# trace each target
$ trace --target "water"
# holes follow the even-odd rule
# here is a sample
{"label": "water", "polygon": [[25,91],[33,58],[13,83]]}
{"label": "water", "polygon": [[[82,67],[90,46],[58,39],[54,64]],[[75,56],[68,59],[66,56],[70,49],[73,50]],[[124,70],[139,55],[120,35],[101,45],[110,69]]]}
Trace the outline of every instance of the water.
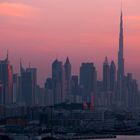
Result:
{"label": "water", "polygon": [[[95,140],[140,140],[140,136],[117,136],[117,138],[112,139],[114,138],[100,139],[92,139]],[[34,139],[26,137],[15,137],[17,138],[14,137],[15,140],[34,140]],[[91,140],[91,139],[90,138],[90,140]]]}
{"label": "water", "polygon": [[100,140],[140,140],[140,136],[117,136],[117,138],[115,139],[97,139]]}

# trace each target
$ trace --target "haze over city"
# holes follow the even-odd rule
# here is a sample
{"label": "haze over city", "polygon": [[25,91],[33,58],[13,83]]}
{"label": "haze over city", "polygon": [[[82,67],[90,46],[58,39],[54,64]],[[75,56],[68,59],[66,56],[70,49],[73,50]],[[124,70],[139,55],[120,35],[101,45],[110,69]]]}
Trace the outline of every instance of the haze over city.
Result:
{"label": "haze over city", "polygon": [[98,139],[114,139],[118,140],[131,139],[140,139],[140,67],[139,63],[140,41],[140,8],[139,10],[140,0],[48,0],[0,0],[0,92],[0,140],[47,140]]}
{"label": "haze over city", "polygon": [[[114,59],[117,65],[117,59],[119,31],[119,23],[121,2],[117,0],[93,0],[87,0],[89,1],[81,0],[52,0],[48,1],[44,0],[32,0],[28,1],[22,0],[0,0],[0,30],[1,34],[0,41],[1,46],[0,49],[0,58],[4,58],[6,54],[7,49],[9,50],[9,54],[10,60],[14,68],[14,72],[19,72],[19,62],[22,57],[23,65],[28,66],[29,62],[33,66],[38,67],[38,80],[39,84],[43,85],[46,78],[51,75],[51,64],[55,58],[57,58],[64,61],[67,56],[69,56],[72,66],[72,73],[79,73],[79,67],[82,62],[94,62],[98,72],[98,76],[101,80],[102,76],[102,64],[106,55],[110,61]],[[139,82],[140,84],[140,68],[138,60],[139,60],[140,42],[139,38],[140,34],[140,8],[139,10],[140,0],[123,0],[124,36],[124,47],[125,69],[126,73],[128,71],[132,72]]]}

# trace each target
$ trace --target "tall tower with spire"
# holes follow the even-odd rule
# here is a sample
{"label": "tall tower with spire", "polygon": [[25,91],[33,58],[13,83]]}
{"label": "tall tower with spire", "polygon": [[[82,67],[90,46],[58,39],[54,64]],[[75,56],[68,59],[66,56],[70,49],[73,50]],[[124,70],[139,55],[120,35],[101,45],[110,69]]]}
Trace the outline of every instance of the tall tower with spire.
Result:
{"label": "tall tower with spire", "polygon": [[106,55],[103,65],[103,88],[105,92],[108,92],[110,87],[110,65],[109,65],[107,56]]}
{"label": "tall tower with spire", "polygon": [[65,89],[66,87],[65,91],[66,89],[66,96],[68,101],[70,98],[70,89],[71,75],[71,66],[68,56],[64,65],[64,70],[65,84]]}
{"label": "tall tower with spire", "polygon": [[5,104],[11,104],[13,101],[13,69],[11,64],[10,63],[8,56],[8,52],[7,50],[7,55],[5,59],[4,60],[0,60],[0,81],[1,81],[3,85],[3,89],[2,102],[0,103]]}
{"label": "tall tower with spire", "polygon": [[119,44],[118,59],[118,82],[123,79],[124,75],[124,60],[123,51],[124,47],[123,49],[124,45],[124,41],[122,40],[124,40],[123,33],[123,16],[122,11],[121,9],[120,23],[120,29],[119,40]]}

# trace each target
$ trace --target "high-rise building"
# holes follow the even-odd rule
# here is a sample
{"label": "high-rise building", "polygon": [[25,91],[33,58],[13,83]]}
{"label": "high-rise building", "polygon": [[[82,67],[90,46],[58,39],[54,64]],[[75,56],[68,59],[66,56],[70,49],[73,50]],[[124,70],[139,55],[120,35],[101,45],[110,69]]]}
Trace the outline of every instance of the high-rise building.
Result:
{"label": "high-rise building", "polygon": [[108,92],[110,89],[110,68],[107,57],[106,57],[104,62],[103,65],[103,90],[104,92]]}
{"label": "high-rise building", "polygon": [[4,96],[3,93],[3,85],[1,81],[0,82],[0,105],[3,104],[4,101],[2,100],[4,99],[3,96]]}
{"label": "high-rise building", "polygon": [[65,86],[66,90],[65,88],[66,93],[66,97],[68,101],[70,98],[70,88],[71,74],[71,66],[68,56],[64,65],[65,79]]}
{"label": "high-rise building", "polygon": [[70,90],[71,88],[71,102],[77,103],[75,102],[77,102],[77,98],[80,97],[82,97],[79,92],[79,88],[78,77],[77,75],[72,75],[71,80],[71,84],[70,84],[71,86]]}
{"label": "high-rise building", "polygon": [[126,77],[125,75],[124,66],[124,44],[123,27],[123,18],[122,9],[121,11],[120,22],[120,26],[119,43],[118,60],[118,64],[117,81],[117,92],[116,96],[117,102],[117,106],[126,108],[126,107],[130,108],[134,107],[138,103],[139,95],[139,91],[136,80],[134,79],[133,78],[131,73],[128,73]]}
{"label": "high-rise building", "polygon": [[97,87],[96,89],[97,83],[97,74],[96,69],[93,63],[82,63],[81,67],[80,68],[80,88],[82,92],[83,100],[84,101],[89,102],[91,101],[91,97],[95,95],[96,91]]}
{"label": "high-rise building", "polygon": [[17,74],[13,74],[13,103],[19,103],[20,99],[20,88],[19,75]]}
{"label": "high-rise building", "polygon": [[123,93],[125,94],[122,94],[122,98],[124,102],[125,100],[125,107],[128,107],[129,109],[132,108],[136,108],[137,104],[138,106],[139,93],[137,81],[134,79],[132,73],[128,73],[126,77],[125,83],[126,83],[125,87],[126,85],[125,90],[123,85]]}
{"label": "high-rise building", "polygon": [[64,71],[64,67],[61,61],[58,61],[57,59],[53,62],[52,67],[52,76],[53,88],[54,100],[54,104],[58,104],[64,102],[65,102],[66,97],[65,90],[65,82]]}
{"label": "high-rise building", "polygon": [[118,59],[118,75],[117,76],[118,80],[117,78],[118,84],[121,83],[122,78],[123,80],[124,74],[124,55],[123,57],[124,53],[123,51],[124,47],[124,43],[123,39],[124,41],[123,32],[123,17],[122,12],[121,10],[120,23],[120,29],[119,40],[119,44]]}
{"label": "high-rise building", "polygon": [[47,78],[46,82],[45,83],[45,94],[44,98],[45,96],[44,101],[45,99],[44,104],[48,106],[53,106],[54,104],[54,98],[53,89],[53,85],[52,78]]}
{"label": "high-rise building", "polygon": [[37,84],[37,69],[35,68],[30,68],[30,67],[26,69],[26,70],[22,68],[22,64],[21,67],[21,87],[22,103],[23,103],[28,106],[34,105],[35,103],[36,88]]}
{"label": "high-rise building", "polygon": [[110,67],[110,91],[115,92],[116,84],[116,67],[114,61],[112,61]]}
{"label": "high-rise building", "polygon": [[139,103],[140,99],[140,96],[138,84],[136,79],[133,79],[132,84],[132,93],[133,93],[132,97],[133,95],[132,100],[133,100],[132,102],[132,106],[135,110],[135,108],[139,108],[140,102]]}
{"label": "high-rise building", "polygon": [[79,86],[78,81],[78,76],[76,75],[72,75],[71,82],[71,94],[75,95],[78,94],[79,94],[78,91]]}
{"label": "high-rise building", "polygon": [[36,87],[35,103],[35,105],[42,106],[44,106],[45,100],[44,101],[45,97],[45,92],[44,88],[43,88],[38,85]]}
{"label": "high-rise building", "polygon": [[8,104],[13,103],[13,70],[8,58],[8,54],[7,52],[7,56],[5,60],[0,60],[0,80],[3,86],[3,95],[2,99],[3,97],[2,102],[4,104]]}

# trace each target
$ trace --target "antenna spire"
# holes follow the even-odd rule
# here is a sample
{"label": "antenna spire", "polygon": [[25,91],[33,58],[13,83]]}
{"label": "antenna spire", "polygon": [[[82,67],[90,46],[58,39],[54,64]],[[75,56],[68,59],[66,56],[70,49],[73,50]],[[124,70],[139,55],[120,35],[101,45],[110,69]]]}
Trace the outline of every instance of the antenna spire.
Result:
{"label": "antenna spire", "polygon": [[9,56],[9,52],[7,48],[7,55],[6,59],[8,62]]}
{"label": "antenna spire", "polygon": [[121,16],[122,14],[123,9],[122,11],[123,8],[123,5],[122,0],[121,1]]}
{"label": "antenna spire", "polygon": [[20,71],[21,73],[25,71],[22,65],[22,59],[20,57]]}

